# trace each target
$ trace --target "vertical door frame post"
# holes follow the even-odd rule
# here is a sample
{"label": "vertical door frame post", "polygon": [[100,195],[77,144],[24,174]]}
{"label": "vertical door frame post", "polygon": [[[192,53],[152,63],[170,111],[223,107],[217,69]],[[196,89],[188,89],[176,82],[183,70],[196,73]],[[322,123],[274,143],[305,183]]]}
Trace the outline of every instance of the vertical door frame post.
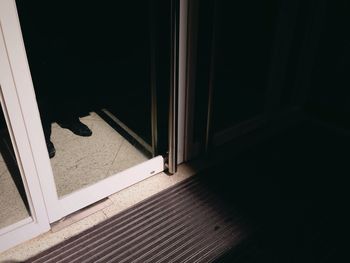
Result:
{"label": "vertical door frame post", "polygon": [[156,33],[156,27],[154,7],[155,8],[154,0],[151,0],[149,6],[149,15],[150,39],[149,43],[150,47],[150,77],[151,99],[151,119],[152,153],[153,157],[158,156],[158,115],[157,111],[158,107],[157,99],[157,86],[156,53],[156,39],[155,41]]}
{"label": "vertical door frame post", "polygon": [[218,17],[218,5],[215,0],[213,3],[212,32],[210,33],[212,34],[211,45],[211,52],[209,77],[208,88],[208,99],[207,116],[206,121],[205,140],[204,145],[205,149],[204,150],[206,154],[209,152],[212,146],[213,132],[213,126],[212,122],[213,114],[213,98],[214,94],[215,74],[215,64],[217,55],[216,52],[217,29]]}
{"label": "vertical door frame post", "polygon": [[171,0],[171,44],[171,53],[170,64],[171,62],[170,71],[171,69],[170,76],[169,113],[169,121],[168,125],[169,129],[168,134],[168,145],[169,149],[168,156],[168,170],[169,174],[174,174],[177,170],[177,159],[178,137],[177,139],[178,131],[178,97],[179,75],[179,22],[180,0]]}

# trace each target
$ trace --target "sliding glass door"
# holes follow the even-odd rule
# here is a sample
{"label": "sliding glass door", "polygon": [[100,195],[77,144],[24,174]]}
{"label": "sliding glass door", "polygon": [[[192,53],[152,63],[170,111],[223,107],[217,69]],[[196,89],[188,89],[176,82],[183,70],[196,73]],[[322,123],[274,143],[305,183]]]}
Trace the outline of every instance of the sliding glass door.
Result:
{"label": "sliding glass door", "polygon": [[195,35],[191,43],[192,51],[192,82],[195,88],[194,103],[194,124],[193,141],[205,146],[206,150],[211,147],[219,146],[232,141],[238,137],[256,130],[270,120],[292,111],[298,106],[290,99],[295,88],[293,80],[304,35],[305,25],[304,18],[308,4],[297,1],[276,0],[270,1],[250,1],[206,0],[200,1],[194,0],[192,13],[196,14],[193,24]]}
{"label": "sliding glass door", "polygon": [[0,4],[0,115],[0,253],[9,248],[34,237],[49,229],[49,224],[41,191],[36,168],[31,156],[31,146],[28,139],[28,134],[22,117],[20,113],[21,109],[15,87],[18,83],[14,81],[9,60],[8,43],[3,40],[4,28],[10,21],[5,18],[6,14],[3,11],[5,6],[2,1]]}
{"label": "sliding glass door", "polygon": [[48,214],[51,222],[148,177],[163,171],[164,163],[162,155],[166,150],[169,87],[170,79],[170,64],[171,8],[170,1],[151,0],[147,1],[102,2],[90,1],[63,1],[54,4],[47,1],[6,0],[8,19],[12,21],[11,28],[6,28],[4,35],[6,40],[11,42],[11,36],[15,44],[9,46],[10,52],[9,57],[15,76],[19,81],[16,89],[22,101],[22,106],[27,127],[32,136],[33,153],[37,165]]}

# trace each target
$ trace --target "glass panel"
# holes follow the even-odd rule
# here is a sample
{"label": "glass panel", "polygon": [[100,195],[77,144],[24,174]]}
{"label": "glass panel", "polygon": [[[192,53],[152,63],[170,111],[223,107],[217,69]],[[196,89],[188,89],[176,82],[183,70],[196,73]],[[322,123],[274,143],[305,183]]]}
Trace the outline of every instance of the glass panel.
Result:
{"label": "glass panel", "polygon": [[218,2],[217,6],[218,10],[217,21],[215,28],[216,35],[215,44],[215,51],[216,55],[215,68],[213,124],[214,131],[219,131],[233,126],[243,121],[251,119],[260,114],[264,111],[266,93],[268,85],[268,74],[275,31],[275,22],[277,17],[280,0],[268,1],[227,1],[223,0]]}
{"label": "glass panel", "polygon": [[269,73],[276,30],[276,23],[281,2],[280,0],[266,1],[239,1],[217,0],[203,0],[200,5],[198,19],[198,33],[196,87],[196,126],[195,137],[202,137],[206,127],[206,116],[208,101],[208,87],[212,76],[213,96],[212,128],[214,134],[237,125],[241,123],[255,118],[264,113],[269,82]]}
{"label": "glass panel", "polygon": [[208,92],[211,72],[212,48],[212,37],[214,9],[214,0],[201,0],[198,6],[198,29],[197,36],[198,40],[192,44],[196,45],[197,53],[195,64],[196,71],[195,76],[195,103],[194,107],[195,111],[194,125],[194,142],[202,142],[205,136],[208,105]]}
{"label": "glass panel", "polygon": [[25,190],[19,169],[17,163],[14,151],[2,109],[1,108],[0,117],[0,230],[5,227],[7,227],[30,217],[30,211]]}
{"label": "glass panel", "polygon": [[349,116],[350,110],[349,100],[350,96],[349,86],[350,84],[349,73],[350,65],[349,67],[350,56],[349,47],[350,43],[348,34],[343,34],[348,30],[349,20],[348,13],[350,9],[348,3],[343,1],[329,1],[323,12],[319,10],[317,16],[318,21],[312,25],[312,34],[308,41],[309,48],[308,53],[304,54],[307,62],[311,60],[314,63],[308,69],[304,78],[310,82],[309,90],[303,92],[307,98],[307,109],[309,113],[317,118],[346,129],[350,128]]}
{"label": "glass panel", "polygon": [[[17,6],[41,118],[58,193],[60,197],[99,181],[149,159],[154,155],[152,141],[152,110],[151,106],[152,96],[152,69],[156,54],[152,52],[159,43],[150,37],[155,30],[152,26],[151,13],[156,11],[151,8],[151,1],[117,1],[117,4],[109,1],[61,1],[55,4],[42,0],[32,2],[17,0]],[[163,48],[167,48],[168,43]]]}

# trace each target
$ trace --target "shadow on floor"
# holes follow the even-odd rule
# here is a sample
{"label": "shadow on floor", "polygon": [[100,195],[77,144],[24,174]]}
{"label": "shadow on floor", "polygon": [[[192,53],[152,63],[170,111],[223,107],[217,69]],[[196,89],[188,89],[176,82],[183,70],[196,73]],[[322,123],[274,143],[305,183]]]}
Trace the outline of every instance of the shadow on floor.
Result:
{"label": "shadow on floor", "polygon": [[244,242],[220,258],[216,262],[277,262],[281,263],[296,262],[340,262],[341,238],[345,224],[344,215],[347,206],[345,206],[346,178],[349,174],[349,160],[350,139],[346,132],[329,129],[312,122],[305,122],[252,146],[240,153],[233,156],[226,155],[227,159],[223,163],[208,170],[200,175],[201,180],[226,203],[239,211],[249,225],[252,232]]}

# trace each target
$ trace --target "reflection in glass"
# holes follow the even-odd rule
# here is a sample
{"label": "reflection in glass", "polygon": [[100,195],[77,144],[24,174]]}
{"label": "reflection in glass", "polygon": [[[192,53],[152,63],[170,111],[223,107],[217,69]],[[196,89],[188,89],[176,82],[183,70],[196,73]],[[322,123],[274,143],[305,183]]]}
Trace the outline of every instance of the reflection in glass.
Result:
{"label": "reflection in glass", "polygon": [[0,230],[3,228],[24,220],[30,216],[28,203],[20,172],[18,166],[7,127],[2,110],[1,109],[0,116]]}
{"label": "reflection in glass", "polygon": [[49,1],[32,1],[16,0],[17,7],[43,127],[56,185],[59,197],[65,195],[101,180],[145,161],[152,157],[151,115],[150,60],[151,62],[149,1],[137,1],[137,9],[133,1],[118,1],[117,5],[106,1],[102,4],[91,1],[61,1],[54,5]]}
{"label": "reflection in glass", "polygon": [[213,119],[213,129],[217,132],[234,126],[244,121],[250,120],[264,113],[265,100],[268,84],[268,72],[271,61],[271,51],[273,44],[275,29],[275,21],[277,17],[280,4],[280,0],[266,1],[261,1],[239,2],[233,1],[221,0],[217,2],[217,19],[215,27],[216,32],[215,47],[216,56],[215,67],[215,89]]}
{"label": "reflection in glass", "polygon": [[196,122],[196,136],[201,137],[201,131],[205,130],[206,115],[201,113],[207,112],[208,85],[213,88],[212,115],[212,129],[214,134],[230,129],[245,122],[259,118],[264,114],[267,94],[269,86],[269,71],[271,66],[272,52],[275,39],[276,23],[281,2],[280,0],[264,1],[256,0],[250,1],[202,0],[199,10],[198,43],[196,91],[198,94],[196,110],[198,116]]}

